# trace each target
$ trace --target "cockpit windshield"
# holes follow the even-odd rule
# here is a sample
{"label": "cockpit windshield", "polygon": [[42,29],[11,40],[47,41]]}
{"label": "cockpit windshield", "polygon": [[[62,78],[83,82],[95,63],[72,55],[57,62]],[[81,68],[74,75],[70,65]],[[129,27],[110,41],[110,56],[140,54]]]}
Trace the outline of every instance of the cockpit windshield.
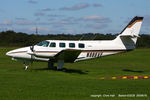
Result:
{"label": "cockpit windshield", "polygon": [[38,46],[48,47],[49,43],[48,41],[43,41],[36,44]]}

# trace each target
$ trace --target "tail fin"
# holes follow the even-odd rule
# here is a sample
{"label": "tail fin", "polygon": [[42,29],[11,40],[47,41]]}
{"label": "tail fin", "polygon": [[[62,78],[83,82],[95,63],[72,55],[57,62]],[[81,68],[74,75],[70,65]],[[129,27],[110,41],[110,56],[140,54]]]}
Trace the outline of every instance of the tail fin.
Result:
{"label": "tail fin", "polygon": [[120,34],[122,34],[119,36],[125,36],[138,37],[139,35],[139,33],[143,19],[143,17],[139,17],[137,16],[133,18],[130,22],[124,29]]}
{"label": "tail fin", "polygon": [[143,19],[143,17],[139,17],[137,16],[133,18],[130,22],[123,30],[117,37],[115,40],[116,42],[120,42],[122,44],[123,43],[127,50],[128,49],[134,49],[137,41],[137,39],[139,36],[139,34],[141,26]]}

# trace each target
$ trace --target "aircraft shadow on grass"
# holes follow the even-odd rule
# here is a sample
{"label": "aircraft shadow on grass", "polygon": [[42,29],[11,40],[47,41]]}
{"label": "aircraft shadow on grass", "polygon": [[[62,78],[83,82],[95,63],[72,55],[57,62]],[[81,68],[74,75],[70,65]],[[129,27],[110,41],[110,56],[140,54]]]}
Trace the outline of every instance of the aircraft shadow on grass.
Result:
{"label": "aircraft shadow on grass", "polygon": [[124,69],[121,71],[132,72],[139,73],[143,73],[145,71],[141,71],[137,70],[139,71],[135,70],[128,69]]}
{"label": "aircraft shadow on grass", "polygon": [[71,73],[84,74],[88,74],[88,71],[83,72],[83,71],[76,69],[70,69],[64,68],[60,70],[57,70],[57,67],[52,68],[54,69],[45,68],[33,69],[31,70],[42,70],[40,71],[45,70],[47,70],[60,71],[67,73]]}

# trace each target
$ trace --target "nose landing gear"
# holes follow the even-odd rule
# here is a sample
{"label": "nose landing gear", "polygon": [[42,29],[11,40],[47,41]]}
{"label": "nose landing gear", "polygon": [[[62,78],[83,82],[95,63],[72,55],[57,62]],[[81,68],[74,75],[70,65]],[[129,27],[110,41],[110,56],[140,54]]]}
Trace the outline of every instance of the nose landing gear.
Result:
{"label": "nose landing gear", "polygon": [[27,70],[29,66],[29,62],[24,62],[24,70]]}

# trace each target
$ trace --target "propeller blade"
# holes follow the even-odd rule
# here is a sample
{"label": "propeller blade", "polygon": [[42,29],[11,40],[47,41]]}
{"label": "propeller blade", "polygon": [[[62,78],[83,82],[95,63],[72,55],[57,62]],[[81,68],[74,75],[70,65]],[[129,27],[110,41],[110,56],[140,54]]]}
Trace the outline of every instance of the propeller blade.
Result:
{"label": "propeller blade", "polygon": [[34,45],[29,47],[31,48],[30,49],[33,53],[32,55],[31,53],[31,63],[33,63],[34,58]]}
{"label": "propeller blade", "polygon": [[30,46],[30,49],[33,53],[34,51],[34,46]]}

